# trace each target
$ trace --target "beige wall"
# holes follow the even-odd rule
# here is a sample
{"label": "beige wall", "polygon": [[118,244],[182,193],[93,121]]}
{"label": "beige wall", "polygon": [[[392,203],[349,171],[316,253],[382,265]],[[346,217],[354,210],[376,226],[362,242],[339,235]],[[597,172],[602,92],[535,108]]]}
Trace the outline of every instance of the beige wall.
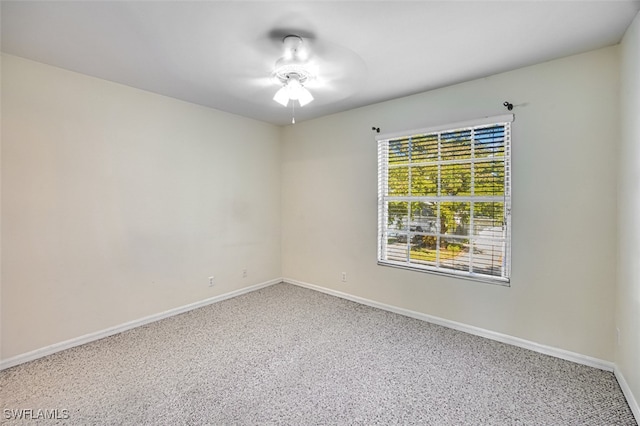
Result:
{"label": "beige wall", "polygon": [[637,402],[640,402],[640,184],[640,13],[627,32],[621,45],[621,106],[622,128],[620,156],[619,189],[619,216],[618,231],[619,239],[618,284],[616,314],[616,324],[620,331],[620,341],[616,347],[615,362],[623,374]]}
{"label": "beige wall", "polygon": [[[282,188],[282,218],[283,276],[353,295],[610,361],[613,355],[616,260],[616,170],[619,133],[619,74],[617,46],[558,60],[462,84],[346,112],[286,127],[283,133]],[[513,255],[511,288],[376,265],[376,144],[371,126],[380,126],[383,133],[418,128],[506,113],[501,104],[507,99],[516,105],[513,127]],[[348,273],[348,283],[339,282],[342,270]]]}
{"label": "beige wall", "polygon": [[[280,243],[280,128],[270,125],[3,54],[2,65],[2,359],[204,299],[281,276]],[[215,275],[218,286],[208,288],[208,276]],[[248,278],[242,278],[242,268],[248,269]]]}

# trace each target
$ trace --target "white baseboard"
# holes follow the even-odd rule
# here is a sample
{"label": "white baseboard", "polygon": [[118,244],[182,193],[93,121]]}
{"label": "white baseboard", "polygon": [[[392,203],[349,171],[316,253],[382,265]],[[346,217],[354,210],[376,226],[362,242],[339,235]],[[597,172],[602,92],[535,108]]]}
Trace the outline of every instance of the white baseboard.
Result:
{"label": "white baseboard", "polygon": [[57,352],[91,342],[160,320],[228,299],[282,282],[282,278],[278,278],[213,297],[155,314],[136,320],[96,332],[91,333],[41,348],[0,361],[0,371],[8,368],[43,357],[50,355]]}
{"label": "white baseboard", "polygon": [[615,364],[611,362],[569,351],[545,345],[508,335],[453,321],[406,309],[382,303],[311,284],[287,278],[283,278],[283,282],[311,289],[352,301],[424,321],[471,334],[541,353],[603,370],[613,372]]}
{"label": "white baseboard", "polygon": [[640,423],[640,406],[634,396],[624,376],[617,366],[614,367],[614,373],[623,393],[625,396],[632,412],[635,418],[637,423]]}

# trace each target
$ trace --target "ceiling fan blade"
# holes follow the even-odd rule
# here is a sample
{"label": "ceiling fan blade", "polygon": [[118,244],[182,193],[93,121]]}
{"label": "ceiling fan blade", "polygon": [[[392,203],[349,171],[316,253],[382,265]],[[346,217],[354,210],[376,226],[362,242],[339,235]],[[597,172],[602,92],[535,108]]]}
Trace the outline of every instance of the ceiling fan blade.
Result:
{"label": "ceiling fan blade", "polygon": [[318,93],[319,98],[327,98],[327,102],[332,100],[336,101],[350,96],[358,91],[362,87],[366,80],[367,72],[366,65],[362,59],[354,52],[344,47],[323,41],[322,46],[322,53],[316,53],[312,59],[317,70],[317,77],[306,83],[305,86],[314,93]]}

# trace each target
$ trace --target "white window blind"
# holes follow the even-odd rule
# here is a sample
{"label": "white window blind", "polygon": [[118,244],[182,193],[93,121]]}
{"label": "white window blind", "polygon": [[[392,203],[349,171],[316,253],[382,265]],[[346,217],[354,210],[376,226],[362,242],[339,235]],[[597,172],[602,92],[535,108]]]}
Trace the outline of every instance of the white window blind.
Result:
{"label": "white window blind", "polygon": [[378,136],[378,264],[439,273],[506,284],[510,277],[510,211],[511,205],[510,160],[511,125],[513,114],[422,130]]}

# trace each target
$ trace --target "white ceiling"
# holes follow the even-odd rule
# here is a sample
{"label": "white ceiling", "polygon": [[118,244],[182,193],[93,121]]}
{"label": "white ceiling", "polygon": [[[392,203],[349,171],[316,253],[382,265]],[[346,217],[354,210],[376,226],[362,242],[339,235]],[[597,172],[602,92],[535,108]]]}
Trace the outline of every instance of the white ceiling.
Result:
{"label": "white ceiling", "polygon": [[[334,65],[325,87],[315,91],[316,100],[303,108],[296,108],[296,120],[300,121],[424,91],[618,43],[640,7],[640,0],[578,1],[475,1],[307,1],[285,2],[263,1],[169,1],[57,2],[1,1],[1,39],[3,52],[278,125],[289,124],[292,111],[272,101],[277,85],[265,84],[281,52],[280,47],[267,37],[271,33],[291,32],[311,36],[309,43],[326,62]],[[341,79],[334,79],[337,69],[342,71]],[[337,86],[345,90],[340,93],[331,90]]]}

